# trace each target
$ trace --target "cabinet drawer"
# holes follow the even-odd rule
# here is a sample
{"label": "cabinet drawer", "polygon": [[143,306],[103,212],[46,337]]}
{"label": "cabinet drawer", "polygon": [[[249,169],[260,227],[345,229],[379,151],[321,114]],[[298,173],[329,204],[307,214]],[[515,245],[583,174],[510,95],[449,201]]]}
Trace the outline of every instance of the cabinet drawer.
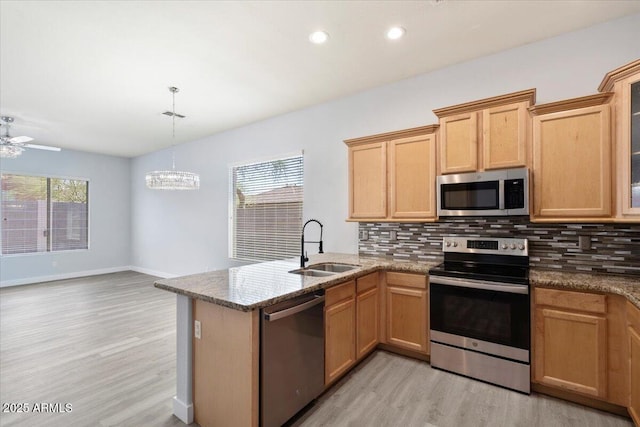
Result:
{"label": "cabinet drawer", "polygon": [[538,305],[545,305],[582,311],[597,313],[606,313],[606,295],[559,290],[540,288],[535,288],[535,303]]}
{"label": "cabinet drawer", "polygon": [[626,305],[627,323],[631,326],[639,332],[640,332],[640,310],[634,305],[631,302],[627,301]]}
{"label": "cabinet drawer", "polygon": [[378,277],[379,279],[378,271],[365,276],[358,278],[356,282],[357,293],[360,294],[370,289],[377,287],[378,283]]}
{"label": "cabinet drawer", "polygon": [[426,289],[427,280],[426,279],[426,275],[406,273],[392,272],[388,272],[386,275],[386,279],[387,285],[391,285],[409,287],[421,289]]}
{"label": "cabinet drawer", "polygon": [[346,299],[353,298],[355,295],[355,281],[354,280],[326,289],[325,296],[325,306],[331,306],[331,305]]}

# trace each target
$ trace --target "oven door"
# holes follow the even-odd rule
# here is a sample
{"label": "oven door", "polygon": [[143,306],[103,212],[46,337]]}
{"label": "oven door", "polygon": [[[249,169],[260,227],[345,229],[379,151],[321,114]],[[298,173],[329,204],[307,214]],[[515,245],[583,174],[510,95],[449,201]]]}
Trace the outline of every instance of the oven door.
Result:
{"label": "oven door", "polygon": [[491,354],[528,363],[530,346],[530,301],[528,285],[524,285],[489,282],[446,277],[430,276],[430,325],[432,341],[465,348],[475,351]]}

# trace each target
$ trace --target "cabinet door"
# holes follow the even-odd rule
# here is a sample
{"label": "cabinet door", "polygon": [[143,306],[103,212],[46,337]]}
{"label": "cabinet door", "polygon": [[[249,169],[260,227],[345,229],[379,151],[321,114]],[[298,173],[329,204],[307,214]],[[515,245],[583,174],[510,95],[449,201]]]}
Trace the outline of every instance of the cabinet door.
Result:
{"label": "cabinet door", "polygon": [[378,288],[376,287],[357,295],[356,302],[356,308],[357,320],[356,324],[357,350],[357,358],[359,359],[366,355],[371,350],[376,347],[379,341],[379,330],[378,326],[379,318],[379,309]]}
{"label": "cabinet door", "polygon": [[528,119],[527,102],[521,102],[483,110],[483,164],[485,170],[494,169],[526,166],[526,156],[528,133],[527,125]]}
{"label": "cabinet door", "polygon": [[356,359],[355,334],[355,299],[351,298],[325,308],[325,384],[328,384],[350,368]]}
{"label": "cabinet door", "polygon": [[640,425],[640,332],[629,326],[628,331],[629,335],[630,377],[629,411],[630,414],[636,425]]}
{"label": "cabinet door", "polygon": [[390,286],[388,285],[386,289],[387,319],[387,343],[423,353],[427,353],[427,298],[425,289],[420,289]]}
{"label": "cabinet door", "polygon": [[619,190],[618,202],[621,216],[638,220],[640,216],[640,60],[636,64],[637,72],[616,84],[617,109],[616,113],[617,119],[616,133],[617,171]]}
{"label": "cabinet door", "polygon": [[395,218],[436,218],[435,195],[436,166],[435,159],[435,134],[393,140],[389,142],[388,150],[389,157],[388,161],[390,197],[390,217]]}
{"label": "cabinet door", "polygon": [[564,389],[599,397],[606,397],[606,319],[598,315],[546,308],[536,308],[535,331],[535,380],[540,383]]}
{"label": "cabinet door", "polygon": [[465,172],[472,172],[477,170],[477,148],[478,142],[477,117],[477,113],[473,112],[447,117],[443,117],[440,121],[440,172],[443,174]]}
{"label": "cabinet door", "polygon": [[609,106],[605,104],[596,106],[542,115],[534,117],[533,157],[534,219],[556,218],[581,220],[582,219],[611,217],[611,154],[609,112]]}
{"label": "cabinet door", "polygon": [[387,213],[387,195],[386,190],[387,186],[386,169],[386,142],[376,142],[349,147],[349,174],[350,178],[349,213],[349,218],[385,218]]}

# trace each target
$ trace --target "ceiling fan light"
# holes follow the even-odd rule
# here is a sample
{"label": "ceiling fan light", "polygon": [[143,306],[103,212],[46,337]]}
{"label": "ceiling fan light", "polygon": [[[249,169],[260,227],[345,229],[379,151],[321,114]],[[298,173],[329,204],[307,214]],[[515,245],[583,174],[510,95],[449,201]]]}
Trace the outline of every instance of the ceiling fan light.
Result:
{"label": "ceiling fan light", "polygon": [[9,158],[11,159],[16,158],[21,155],[24,150],[25,149],[19,146],[11,145],[6,144],[8,145],[0,145],[0,158]]}
{"label": "ceiling fan light", "polygon": [[164,171],[153,171],[146,174],[145,178],[147,187],[151,189],[166,190],[195,190],[199,189],[200,181],[199,175],[194,173],[174,170],[166,170]]}

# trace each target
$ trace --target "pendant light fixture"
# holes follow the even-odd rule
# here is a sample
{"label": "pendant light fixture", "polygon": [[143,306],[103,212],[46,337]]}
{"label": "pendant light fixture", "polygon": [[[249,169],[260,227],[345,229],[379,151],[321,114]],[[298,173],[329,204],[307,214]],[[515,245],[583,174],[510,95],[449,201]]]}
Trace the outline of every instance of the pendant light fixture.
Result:
{"label": "pendant light fixture", "polygon": [[195,190],[199,189],[200,180],[199,175],[191,172],[179,171],[175,170],[175,117],[185,118],[175,113],[175,94],[180,90],[176,87],[170,87],[169,90],[172,94],[173,99],[172,112],[167,112],[163,113],[172,117],[173,134],[172,134],[174,146],[172,148],[172,170],[154,171],[147,173],[145,178],[147,187],[151,189],[166,190]]}

